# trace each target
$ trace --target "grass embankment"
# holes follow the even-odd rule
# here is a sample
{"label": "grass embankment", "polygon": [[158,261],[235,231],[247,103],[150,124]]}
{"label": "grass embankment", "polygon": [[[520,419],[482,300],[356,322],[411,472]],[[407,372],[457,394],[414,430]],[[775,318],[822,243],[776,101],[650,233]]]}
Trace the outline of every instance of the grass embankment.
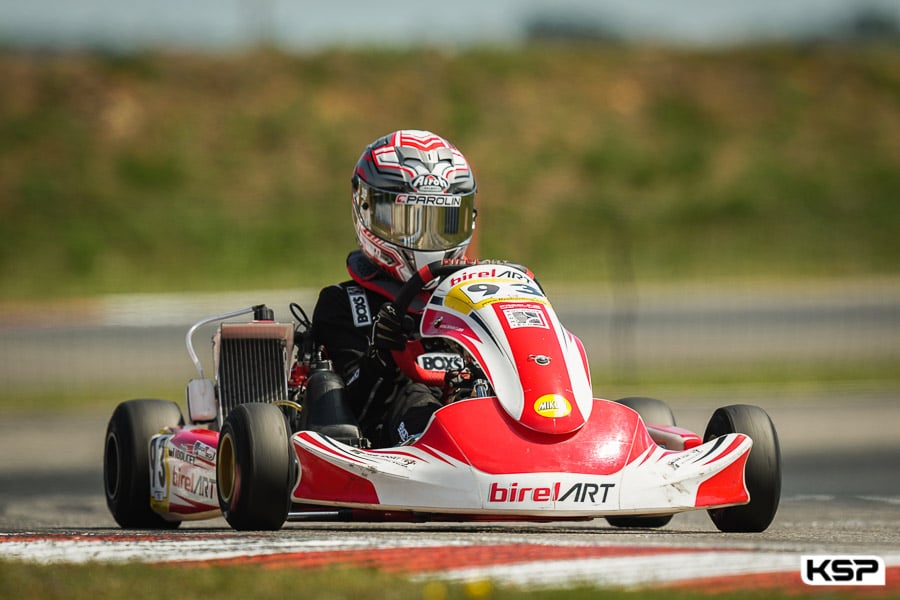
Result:
{"label": "grass embankment", "polygon": [[[548,45],[514,50],[474,49],[452,53],[429,50],[330,51],[300,56],[264,51],[222,56],[151,53],[125,56],[0,54],[0,155],[0,301],[7,307],[104,293],[314,287],[345,277],[343,258],[355,244],[349,217],[348,178],[363,146],[377,136],[402,127],[430,128],[452,139],[472,160],[479,183],[478,254],[527,263],[545,283],[604,285],[663,280],[842,278],[900,274],[900,50],[889,47],[754,48],[698,51],[589,45]],[[890,356],[857,370],[857,365],[808,367],[799,379],[797,365],[745,365],[739,370],[647,373],[596,372],[609,395],[661,385],[742,385],[765,378],[765,383],[830,382],[838,372],[857,380],[897,382]],[[79,405],[93,390],[54,394],[54,406]]]}
{"label": "grass embankment", "polygon": [[899,273],[900,265],[900,66],[897,48],[763,48],[699,52],[621,47],[550,45],[515,50],[475,49],[452,53],[429,50],[330,51],[301,57],[263,51],[237,55],[0,55],[0,154],[0,300],[63,297],[121,292],[315,286],[344,276],[343,259],[355,244],[349,219],[348,178],[363,146],[377,136],[402,127],[430,128],[453,140],[473,162],[480,188],[479,254],[525,262],[545,280],[690,279],[717,277],[834,277]]}

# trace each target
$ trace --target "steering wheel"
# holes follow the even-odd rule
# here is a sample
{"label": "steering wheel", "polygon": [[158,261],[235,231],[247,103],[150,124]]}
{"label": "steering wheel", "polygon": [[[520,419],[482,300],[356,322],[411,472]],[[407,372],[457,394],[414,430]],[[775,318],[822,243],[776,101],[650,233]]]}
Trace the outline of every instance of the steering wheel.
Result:
{"label": "steering wheel", "polygon": [[[413,299],[432,281],[443,278],[462,269],[477,263],[460,261],[436,261],[426,265],[418,270],[402,287],[393,302],[398,315],[406,315]],[[430,386],[443,386],[445,382],[446,372],[426,369],[418,364],[416,358],[425,351],[420,339],[409,340],[404,350],[392,350],[391,353],[395,363],[402,373],[412,380]]]}
{"label": "steering wheel", "polygon": [[[464,259],[456,259],[432,262],[419,269],[402,287],[393,302],[398,315],[406,315],[413,299],[432,281],[439,280],[467,267],[481,265],[501,265],[518,269],[532,277],[531,271],[518,264],[494,260],[483,261]],[[404,350],[392,350],[392,356],[397,367],[410,379],[430,386],[443,386],[445,382],[446,372],[426,369],[419,365],[416,359],[424,350],[421,340],[416,339],[408,342]]]}

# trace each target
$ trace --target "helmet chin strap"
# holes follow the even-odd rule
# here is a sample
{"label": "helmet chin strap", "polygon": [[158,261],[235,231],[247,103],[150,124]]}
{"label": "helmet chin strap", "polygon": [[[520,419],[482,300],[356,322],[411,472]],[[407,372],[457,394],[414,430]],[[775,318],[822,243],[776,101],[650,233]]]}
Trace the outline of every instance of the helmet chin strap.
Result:
{"label": "helmet chin strap", "polygon": [[432,262],[441,260],[445,257],[446,252],[441,250],[439,251],[410,251],[413,256],[412,267],[413,265],[413,271],[418,271],[419,269]]}
{"label": "helmet chin strap", "polygon": [[[457,247],[450,250],[426,251],[417,251],[406,249],[402,250],[406,256],[413,272],[404,279],[408,280],[416,271],[433,262],[442,260],[446,258],[457,258],[463,256],[467,245],[462,247]],[[433,282],[424,288],[429,289],[437,282]],[[456,256],[447,256],[452,253]]]}
{"label": "helmet chin strap", "polygon": [[404,282],[409,280],[419,269],[431,262],[442,260],[445,254],[445,251],[419,251],[403,248],[400,251],[404,258],[405,265],[401,268],[401,278]]}

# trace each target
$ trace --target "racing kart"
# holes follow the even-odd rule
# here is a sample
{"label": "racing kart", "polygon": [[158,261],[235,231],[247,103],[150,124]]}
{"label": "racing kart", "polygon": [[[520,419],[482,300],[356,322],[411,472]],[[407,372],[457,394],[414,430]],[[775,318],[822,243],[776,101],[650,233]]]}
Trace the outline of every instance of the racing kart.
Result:
{"label": "racing kart", "polygon": [[[594,398],[585,350],[578,338],[566,330],[530,270],[509,263],[451,261],[428,264],[404,285],[392,302],[402,316],[410,310],[421,315],[418,331],[404,351],[394,352],[395,362],[408,377],[445,390],[447,403],[435,413],[422,434],[397,447],[371,448],[343,401],[343,382],[311,340],[311,324],[300,306],[291,305],[296,324],[277,323],[270,308],[260,305],[205,319],[189,329],[185,342],[199,375],[187,384],[187,420],[176,402],[153,399],[130,400],[117,405],[106,432],[103,472],[107,505],[118,525],[128,528],[171,528],[183,521],[223,516],[236,530],[277,530],[287,521],[304,519],[537,521],[605,519],[615,527],[662,527],[678,512],[705,509],[719,531],[756,533],[769,527],[780,501],[781,459],[777,434],[770,418],[759,406],[729,405],[714,411],[702,436],[677,426],[670,407],[658,399],[635,397],[612,401]],[[214,380],[206,378],[191,339],[199,326],[219,323],[213,339]],[[422,341],[439,338],[459,352],[452,355],[425,352]],[[253,313],[252,320],[234,320]]]}

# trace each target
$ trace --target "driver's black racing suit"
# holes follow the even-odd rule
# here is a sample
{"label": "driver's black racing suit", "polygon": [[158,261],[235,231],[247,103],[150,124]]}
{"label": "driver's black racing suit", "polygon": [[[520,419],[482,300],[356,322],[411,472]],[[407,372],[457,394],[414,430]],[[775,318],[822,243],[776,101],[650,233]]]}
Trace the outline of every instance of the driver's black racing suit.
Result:
{"label": "driver's black racing suit", "polygon": [[376,268],[359,250],[348,256],[347,267],[353,279],[321,289],[313,314],[312,329],[314,343],[324,348],[325,356],[333,362],[335,370],[345,381],[345,398],[359,423],[362,434],[376,448],[396,445],[423,431],[431,416],[441,405],[442,390],[411,381],[389,360],[386,364],[374,358],[370,352],[372,330],[375,316],[383,304],[394,298],[401,284]]}

